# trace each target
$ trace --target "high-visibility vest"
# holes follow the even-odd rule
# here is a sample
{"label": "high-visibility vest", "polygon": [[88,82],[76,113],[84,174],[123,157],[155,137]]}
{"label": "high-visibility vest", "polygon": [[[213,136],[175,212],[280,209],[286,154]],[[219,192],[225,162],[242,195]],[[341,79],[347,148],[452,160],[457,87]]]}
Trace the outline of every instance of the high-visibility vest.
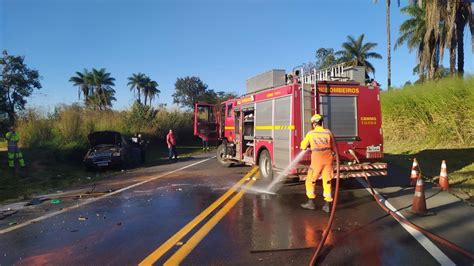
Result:
{"label": "high-visibility vest", "polygon": [[304,139],[301,143],[301,149],[305,149],[309,146],[312,152],[312,158],[321,160],[322,159],[330,161],[332,160],[332,135],[331,131],[320,126],[316,126],[312,131],[308,132]]}
{"label": "high-visibility vest", "polygon": [[19,140],[19,135],[14,132],[8,132],[6,135],[7,145],[9,148],[13,148],[17,147]]}
{"label": "high-visibility vest", "polygon": [[315,151],[315,152],[327,150],[330,150],[332,146],[332,141],[331,137],[332,137],[331,131],[320,126],[316,126],[312,131],[308,132],[304,139],[301,143],[301,147],[302,149],[307,148],[308,144],[310,145],[311,151]]}

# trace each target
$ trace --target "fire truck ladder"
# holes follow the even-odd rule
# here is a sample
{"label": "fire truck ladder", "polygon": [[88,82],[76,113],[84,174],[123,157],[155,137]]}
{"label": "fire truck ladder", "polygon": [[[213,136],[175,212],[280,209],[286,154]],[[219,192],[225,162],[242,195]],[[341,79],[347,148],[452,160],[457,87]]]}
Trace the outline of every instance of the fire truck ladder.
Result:
{"label": "fire truck ladder", "polygon": [[349,71],[352,67],[345,63],[340,63],[327,68],[318,70],[314,68],[307,72],[303,73],[302,78],[304,84],[315,84],[316,81],[330,81],[347,80],[351,78]]}

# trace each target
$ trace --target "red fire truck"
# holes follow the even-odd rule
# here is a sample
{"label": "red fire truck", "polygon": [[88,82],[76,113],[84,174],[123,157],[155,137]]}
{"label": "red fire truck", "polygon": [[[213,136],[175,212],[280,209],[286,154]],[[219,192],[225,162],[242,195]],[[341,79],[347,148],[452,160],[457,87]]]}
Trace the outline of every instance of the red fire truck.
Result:
{"label": "red fire truck", "polygon": [[[381,120],[380,89],[375,82],[369,84],[365,84],[365,70],[361,67],[347,67],[342,64],[323,70],[314,70],[305,74],[302,69],[286,74],[284,70],[272,70],[247,80],[247,93],[240,98],[227,100],[218,106],[204,103],[195,103],[194,134],[205,140],[218,140],[217,159],[223,166],[229,166],[235,163],[242,163],[259,166],[263,178],[271,179],[276,172],[280,172],[290,164],[300,151],[299,144],[311,127],[310,118],[315,112],[324,116],[324,126],[333,132],[341,161],[341,178],[362,176],[360,170],[364,169],[369,176],[387,175],[387,163],[375,162],[383,158],[383,136]],[[299,163],[289,172],[290,176],[304,176],[310,163],[310,152],[308,152]]]}

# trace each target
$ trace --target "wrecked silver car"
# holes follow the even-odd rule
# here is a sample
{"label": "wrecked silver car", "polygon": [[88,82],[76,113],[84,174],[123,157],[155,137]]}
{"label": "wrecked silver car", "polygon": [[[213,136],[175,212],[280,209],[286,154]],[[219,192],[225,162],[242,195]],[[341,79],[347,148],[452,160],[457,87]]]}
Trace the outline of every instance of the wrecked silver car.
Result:
{"label": "wrecked silver car", "polygon": [[126,168],[135,166],[139,164],[141,160],[141,150],[139,145],[125,139],[119,132],[111,131],[97,131],[99,132],[94,132],[88,135],[88,137],[90,148],[84,158],[83,161],[85,165],[88,169],[94,169],[106,167],[117,167]]}

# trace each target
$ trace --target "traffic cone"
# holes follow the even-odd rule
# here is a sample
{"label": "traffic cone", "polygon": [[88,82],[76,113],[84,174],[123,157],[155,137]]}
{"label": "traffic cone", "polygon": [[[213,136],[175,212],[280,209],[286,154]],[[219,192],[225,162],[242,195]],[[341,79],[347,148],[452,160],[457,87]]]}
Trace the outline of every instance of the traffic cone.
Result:
{"label": "traffic cone", "polygon": [[420,172],[416,169],[420,168],[418,167],[418,163],[416,159],[417,158],[414,158],[411,171],[410,184],[411,186],[415,186],[420,176],[419,173]]}
{"label": "traffic cone", "polygon": [[412,212],[416,214],[425,214],[427,210],[426,207],[426,202],[425,197],[423,183],[423,181],[420,177],[416,182],[416,186],[413,201],[412,208]]}
{"label": "traffic cone", "polygon": [[444,191],[448,190],[449,188],[449,182],[447,172],[447,168],[445,160],[443,160],[441,166],[440,174],[439,179],[439,188]]}

